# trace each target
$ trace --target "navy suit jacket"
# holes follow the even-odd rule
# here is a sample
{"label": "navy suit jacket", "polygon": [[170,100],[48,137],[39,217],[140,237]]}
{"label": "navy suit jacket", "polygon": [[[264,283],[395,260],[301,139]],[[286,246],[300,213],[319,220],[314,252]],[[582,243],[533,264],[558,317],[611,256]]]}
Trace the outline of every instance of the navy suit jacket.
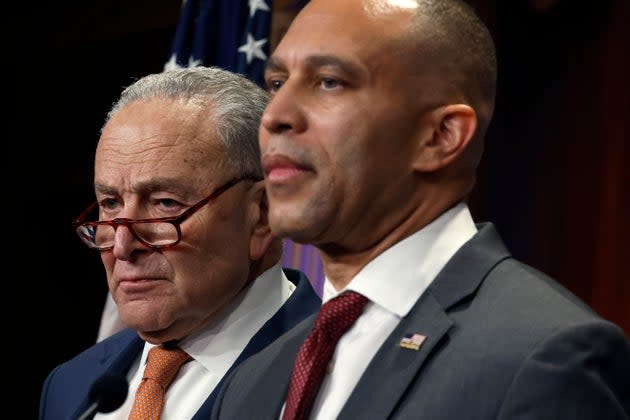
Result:
{"label": "navy suit jacket", "polygon": [[[586,419],[595,420],[628,419],[630,415],[630,342],[619,327],[601,318],[562,286],[540,272],[512,258],[492,224],[478,225],[479,232],[459,249],[376,353],[338,416],[337,420],[378,419],[565,420]],[[315,316],[311,316],[265,349],[242,364],[228,377],[214,405],[213,419],[254,419],[277,420],[284,402],[296,353],[313,325]],[[427,338],[417,350],[401,347],[401,338],[408,333],[422,334]],[[386,281],[396,288],[395,271]]]}
{"label": "navy suit jacket", "polygon": [[[132,329],[126,329],[94,345],[70,360],[56,367],[48,376],[44,383],[40,401],[39,419],[44,420],[69,420],[78,418],[91,404],[88,398],[89,390],[93,382],[104,374],[119,374],[126,376],[130,367],[143,350],[144,342]],[[244,360],[267,346],[282,334],[319,309],[321,300],[312,287],[307,277],[300,271],[284,268],[285,276],[298,287],[274,316],[268,320],[252,338],[228,372]],[[209,418],[214,401],[225,377],[224,377],[196,414],[193,419]]]}

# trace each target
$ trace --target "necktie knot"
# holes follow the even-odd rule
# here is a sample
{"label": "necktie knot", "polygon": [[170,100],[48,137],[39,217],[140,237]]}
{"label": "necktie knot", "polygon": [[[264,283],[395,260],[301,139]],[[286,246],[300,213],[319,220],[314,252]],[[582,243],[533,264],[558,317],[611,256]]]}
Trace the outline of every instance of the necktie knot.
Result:
{"label": "necktie knot", "polygon": [[138,387],[132,409],[129,416],[129,420],[159,420],[164,403],[164,398],[166,390],[183,364],[193,359],[191,356],[178,347],[170,347],[156,346],[149,351],[142,381]]}
{"label": "necktie knot", "polygon": [[355,292],[346,292],[326,302],[320,309],[315,325],[314,330],[320,330],[326,334],[331,340],[337,341],[353,324],[358,317],[362,312],[368,300],[365,296]]}
{"label": "necktie knot", "polygon": [[170,348],[165,348],[161,346],[156,346],[150,350],[147,360],[147,365],[144,372],[143,380],[148,379],[156,380],[165,390],[174,378],[182,365],[193,358],[180,348],[176,347]]}

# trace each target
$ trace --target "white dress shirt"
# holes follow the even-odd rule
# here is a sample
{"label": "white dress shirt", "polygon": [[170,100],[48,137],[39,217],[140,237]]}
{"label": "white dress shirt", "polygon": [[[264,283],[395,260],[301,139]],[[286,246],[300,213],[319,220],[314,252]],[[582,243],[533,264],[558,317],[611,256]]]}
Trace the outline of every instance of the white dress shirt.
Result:
{"label": "white dress shirt", "polygon": [[332,357],[333,369],[329,374],[325,375],[313,405],[310,419],[329,420],[336,419],[367,366],[385,340],[392,332],[402,318],[408,313],[455,252],[477,232],[476,228],[466,204],[460,203],[419,231],[393,246],[378,256],[362,269],[351,281],[344,290],[337,291],[326,278],[323,293],[324,303],[346,290],[352,290],[362,294],[370,300],[364,312],[350,329],[340,338]]}
{"label": "white dress shirt", "polygon": [[[250,288],[240,295],[212,325],[193,337],[188,337],[180,342],[179,346],[194,358],[193,360],[183,365],[166,392],[162,420],[192,418],[248,343],[251,338],[280,308],[296,288],[287,278],[279,265],[275,265],[256,279]],[[154,346],[146,342],[140,357],[131,368],[127,378],[129,382],[129,391],[126,401],[118,410],[107,414],[98,413],[94,419],[107,420],[126,420],[132,407],[137,387],[141,381],[146,363],[148,351]]]}

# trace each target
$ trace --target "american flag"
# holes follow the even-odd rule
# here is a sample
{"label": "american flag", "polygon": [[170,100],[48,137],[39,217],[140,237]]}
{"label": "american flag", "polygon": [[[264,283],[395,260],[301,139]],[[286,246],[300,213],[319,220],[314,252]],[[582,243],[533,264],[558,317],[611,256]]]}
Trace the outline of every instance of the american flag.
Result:
{"label": "american flag", "polygon": [[[217,66],[244,75],[264,88],[264,66],[269,55],[270,47],[272,0],[185,0],[182,6],[169,58],[164,67],[165,70],[181,67],[208,66]],[[324,277],[322,265],[317,250],[312,246],[298,244],[285,239],[282,266],[300,269],[308,276],[317,292],[321,295]],[[293,7],[301,7],[306,1],[295,1]]]}
{"label": "american flag", "polygon": [[171,57],[165,65],[165,70],[180,67],[190,67],[202,65],[211,65],[221,67],[244,75],[263,86],[264,65],[269,54],[269,44],[271,24],[272,0],[187,0],[183,3],[171,50]]}
{"label": "american flag", "polygon": [[415,350],[419,350],[420,346],[422,345],[426,338],[424,335],[416,333],[410,334],[412,333],[406,333],[400,341],[399,345],[403,348]]}

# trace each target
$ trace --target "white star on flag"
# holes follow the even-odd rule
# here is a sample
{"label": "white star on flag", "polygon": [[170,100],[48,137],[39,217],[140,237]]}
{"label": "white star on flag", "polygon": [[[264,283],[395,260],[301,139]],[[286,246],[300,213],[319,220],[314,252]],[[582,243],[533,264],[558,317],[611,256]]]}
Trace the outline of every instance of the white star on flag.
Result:
{"label": "white star on flag", "polygon": [[266,4],[265,0],[249,0],[249,1],[250,18],[253,17],[256,11],[257,10],[270,11],[270,7]]}
{"label": "white star on flag", "polygon": [[173,53],[170,58],[168,62],[165,64],[164,69],[165,71],[174,70],[180,68],[182,68],[182,66],[178,65],[176,61],[177,55],[176,53]]}
{"label": "white star on flag", "polygon": [[243,45],[238,48],[238,52],[245,53],[246,55],[247,64],[250,64],[254,56],[259,59],[266,60],[267,58],[266,54],[262,51],[262,47],[267,41],[267,37],[256,41],[249,32],[247,35],[247,43]]}
{"label": "white star on flag", "polygon": [[203,65],[203,64],[202,60],[196,59],[191,55],[189,57],[188,67],[195,67]]}

